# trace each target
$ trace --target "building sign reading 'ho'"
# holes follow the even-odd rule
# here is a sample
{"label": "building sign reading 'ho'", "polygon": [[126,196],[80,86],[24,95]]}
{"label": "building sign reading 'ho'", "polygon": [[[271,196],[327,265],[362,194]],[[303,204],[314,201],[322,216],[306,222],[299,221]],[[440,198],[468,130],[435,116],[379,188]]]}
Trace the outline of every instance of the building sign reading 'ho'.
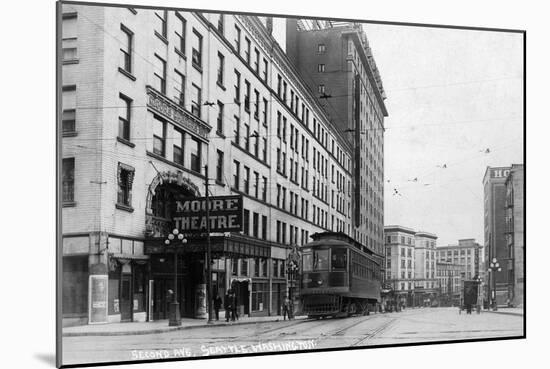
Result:
{"label": "building sign reading 'ho'", "polygon": [[[233,196],[229,196],[209,197],[208,201],[209,213],[210,232],[237,232],[242,230],[243,212],[243,198],[238,194]],[[206,208],[207,202],[205,197],[184,199],[176,202],[176,208],[175,217],[173,218],[175,227],[184,233],[201,233],[206,232],[207,228]]]}

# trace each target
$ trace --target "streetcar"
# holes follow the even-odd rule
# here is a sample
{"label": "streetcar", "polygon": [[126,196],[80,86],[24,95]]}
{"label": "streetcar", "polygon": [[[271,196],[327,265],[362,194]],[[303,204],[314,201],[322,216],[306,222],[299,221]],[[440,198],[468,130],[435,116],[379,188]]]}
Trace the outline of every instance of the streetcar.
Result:
{"label": "streetcar", "polygon": [[310,237],[314,240],[301,247],[302,261],[302,270],[300,296],[302,303],[302,310],[309,318],[342,317],[358,314],[367,315],[380,301],[381,282],[380,277],[380,266],[372,252],[342,232],[323,232],[314,234]]}

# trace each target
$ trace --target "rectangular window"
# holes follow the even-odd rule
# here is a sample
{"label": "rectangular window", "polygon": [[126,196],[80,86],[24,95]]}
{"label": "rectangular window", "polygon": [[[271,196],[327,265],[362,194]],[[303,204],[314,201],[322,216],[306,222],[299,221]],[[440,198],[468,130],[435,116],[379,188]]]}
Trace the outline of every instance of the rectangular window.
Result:
{"label": "rectangular window", "polygon": [[179,130],[174,128],[173,133],[173,161],[178,164],[183,165],[184,163],[183,157],[184,149],[183,151],[184,145],[184,134],[183,132]]}
{"label": "rectangular window", "polygon": [[238,161],[234,160],[233,164],[233,189],[239,190],[239,186],[240,178],[239,179],[240,173],[240,164]]}
{"label": "rectangular window", "polygon": [[318,72],[320,73],[325,72],[325,64],[318,64]]}
{"label": "rectangular window", "polygon": [[189,141],[190,143],[190,162],[191,166],[190,169],[198,173],[200,173],[201,169],[201,141],[195,138],[193,138]]}
{"label": "rectangular window", "polygon": [[194,84],[192,84],[191,97],[191,113],[200,119],[201,115],[201,89],[197,86]]}
{"label": "rectangular window", "polygon": [[77,49],[77,13],[71,13],[63,15],[62,32],[62,58],[63,62],[75,62],[78,60]]}
{"label": "rectangular window", "polygon": [[257,158],[259,158],[259,137],[258,132],[254,131],[251,137],[254,137],[254,156]]}
{"label": "rectangular window", "polygon": [[250,112],[250,81],[249,83],[246,79],[245,82],[245,90],[244,103],[244,107],[246,112]]}
{"label": "rectangular window", "polygon": [[119,93],[119,97],[121,101],[122,109],[120,109],[119,117],[118,134],[119,137],[125,140],[130,141],[130,126],[131,110],[131,106],[132,100],[129,98]]}
{"label": "rectangular window", "polygon": [[[248,275],[248,259],[243,258],[242,260],[241,258],[241,275],[246,276]],[[245,230],[245,234],[249,234],[249,232],[246,228]],[[249,210],[245,210],[245,214],[247,214]]]}
{"label": "rectangular window", "polygon": [[325,53],[326,49],[326,45],[324,44],[318,44],[318,53],[320,54]]}
{"label": "rectangular window", "polygon": [[268,100],[264,98],[263,99],[263,122],[262,122],[264,126],[267,126],[268,110]]}
{"label": "rectangular window", "polygon": [[245,123],[244,125],[245,129],[244,135],[245,143],[245,147],[246,151],[249,151],[250,147],[250,129],[249,125]]}
{"label": "rectangular window", "polygon": [[165,150],[165,121],[161,118],[155,115],[153,121],[153,152],[159,155],[164,156]]}
{"label": "rectangular window", "polygon": [[75,127],[76,117],[76,110],[74,109],[64,109],[62,113],[62,132],[65,133],[71,133],[76,131]]}
{"label": "rectangular window", "polygon": [[62,161],[62,200],[64,203],[69,202],[74,202],[74,188],[75,158],[64,158]]}
{"label": "rectangular window", "polygon": [[259,173],[255,172],[254,173],[254,196],[257,198],[259,198]]}
{"label": "rectangular window", "polygon": [[259,120],[259,103],[260,99],[259,92],[255,89],[254,91],[255,95],[254,112],[254,118],[257,120]]}
{"label": "rectangular window", "polygon": [[250,169],[246,166],[244,166],[244,175],[243,182],[244,192],[247,194],[249,194],[249,189],[250,173]]}
{"label": "rectangular window", "polygon": [[155,12],[155,21],[156,19],[155,26],[155,31],[157,35],[162,36],[165,40],[167,36],[167,10],[160,10]]}
{"label": "rectangular window", "polygon": [[166,61],[156,54],[155,53],[154,66],[154,77],[155,75],[154,82],[155,82],[154,87],[160,92],[164,94],[166,93]]}
{"label": "rectangular window", "polygon": [[123,41],[122,47],[120,48],[122,60],[121,63],[121,68],[129,73],[132,73],[132,50],[133,36],[133,32],[121,24],[121,28],[123,35],[122,39]]}
{"label": "rectangular window", "polygon": [[260,72],[259,67],[260,58],[260,54],[257,48],[254,49],[255,54],[254,67],[255,72],[259,75]]}
{"label": "rectangular window", "polygon": [[63,86],[62,91],[62,129],[63,133],[68,133],[75,132],[76,128],[76,85],[71,85],[69,86]]}
{"label": "rectangular window", "polygon": [[240,121],[238,117],[236,116],[234,116],[235,121],[234,136],[234,143],[237,145],[241,144],[240,143]]}
{"label": "rectangular window", "polygon": [[258,238],[259,236],[259,214],[255,212],[253,214],[253,229],[252,236]]}
{"label": "rectangular window", "polygon": [[235,26],[235,48],[238,55],[240,55],[240,46],[241,34],[241,30],[236,24]]}
{"label": "rectangular window", "polygon": [[263,57],[264,71],[263,79],[267,84],[268,74],[268,61],[264,58]]}
{"label": "rectangular window", "polygon": [[246,42],[245,48],[246,46],[245,53],[245,57],[246,63],[250,65],[250,58],[251,46],[251,42],[246,36],[245,39],[245,44]]}
{"label": "rectangular window", "polygon": [[185,99],[185,77],[183,74],[176,70],[174,70],[175,74],[175,82],[174,86],[175,94],[174,99],[178,104],[179,106],[184,107]]}
{"label": "rectangular window", "polygon": [[264,138],[262,138],[262,160],[265,162],[267,162],[267,140],[264,136]]}
{"label": "rectangular window", "polygon": [[216,171],[216,181],[222,183],[223,183],[223,176],[224,170],[223,172],[224,162],[224,154],[222,151],[218,150],[217,151]]}
{"label": "rectangular window", "polygon": [[265,240],[267,239],[267,216],[263,215],[262,216],[262,236],[261,238]]}
{"label": "rectangular window", "polygon": [[192,65],[197,68],[201,69],[202,67],[202,35],[195,29],[193,29],[194,39],[193,37],[192,52]]}
{"label": "rectangular window", "polygon": [[234,88],[235,88],[235,92],[234,101],[238,104],[240,104],[240,73],[236,70],[234,70],[236,80]]}
{"label": "rectangular window", "polygon": [[223,35],[224,31],[224,15],[222,14],[220,14],[218,20],[217,26],[217,30]]}
{"label": "rectangular window", "polygon": [[186,42],[186,21],[179,12],[176,12],[176,16],[179,20],[178,27],[175,32],[176,35],[178,40],[177,45],[177,51],[182,54],[185,55]]}
{"label": "rectangular window", "polygon": [[222,102],[218,101],[217,103],[218,107],[217,126],[217,133],[223,135],[224,130],[223,127],[224,109],[224,105]]}
{"label": "rectangular window", "polygon": [[[244,234],[249,235],[250,221],[250,212],[248,209],[244,209],[243,214],[243,228]],[[246,276],[245,272],[242,271],[242,274]]]}
{"label": "rectangular window", "polygon": [[118,186],[117,203],[127,206],[131,206],[131,199],[132,187],[134,176],[134,168],[124,164],[118,162]]}
{"label": "rectangular window", "polygon": [[267,177],[263,177],[262,179],[263,181],[262,198],[263,201],[266,201],[267,199]]}
{"label": "rectangular window", "polygon": [[318,84],[318,92],[321,94],[325,94],[325,86],[324,84],[320,84],[319,86]]}
{"label": "rectangular window", "polygon": [[217,84],[221,86],[224,86],[224,55],[218,52],[218,61],[217,80]]}

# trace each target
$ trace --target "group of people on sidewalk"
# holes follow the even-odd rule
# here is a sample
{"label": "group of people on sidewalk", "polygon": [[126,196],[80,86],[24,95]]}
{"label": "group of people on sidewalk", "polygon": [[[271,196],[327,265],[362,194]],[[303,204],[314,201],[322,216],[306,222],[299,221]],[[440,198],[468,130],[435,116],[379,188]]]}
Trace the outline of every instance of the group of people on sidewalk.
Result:
{"label": "group of people on sidewalk", "polygon": [[[215,294],[213,301],[213,306],[214,308],[216,321],[219,321],[219,312],[223,303],[224,308],[225,312],[225,321],[228,322],[230,321],[228,320],[235,321],[239,319],[238,307],[238,303],[237,296],[234,289],[230,288],[225,295],[222,303],[222,300],[218,293]],[[282,306],[283,318],[285,321],[288,317],[289,320],[294,319],[293,305],[290,299],[287,297],[284,301]]]}

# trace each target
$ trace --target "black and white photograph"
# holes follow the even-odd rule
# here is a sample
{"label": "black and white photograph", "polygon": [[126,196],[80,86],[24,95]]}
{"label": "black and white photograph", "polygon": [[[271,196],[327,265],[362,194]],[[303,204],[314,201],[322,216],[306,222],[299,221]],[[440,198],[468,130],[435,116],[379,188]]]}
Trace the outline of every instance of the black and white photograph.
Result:
{"label": "black and white photograph", "polygon": [[[544,118],[530,112],[545,93],[529,89],[543,84],[546,57],[533,56],[542,28],[526,17],[540,18],[540,10],[504,2],[501,7],[467,1],[445,5],[423,0],[416,5],[342,2],[311,3],[234,1],[121,0],[92,2],[47,0],[48,5],[20,4],[34,15],[23,25],[23,10],[11,11],[5,57],[18,67],[6,66],[4,75],[18,83],[6,90],[20,102],[6,105],[8,129],[20,127],[5,136],[10,148],[5,155],[8,202],[13,202],[3,272],[6,329],[9,367],[81,367],[129,365],[147,368],[304,368],[332,368],[336,366],[433,368],[520,367],[535,358],[536,341],[543,338],[548,304],[545,272],[550,255],[545,248],[545,194],[546,178]],[[526,157],[532,162],[527,181]]]}
{"label": "black and white photograph", "polygon": [[524,32],[520,30],[449,28],[295,16],[289,17],[112,4],[98,4],[58,2],[58,124],[60,216],[58,254],[59,282],[60,366],[290,352],[434,342],[524,337],[524,231]]}

